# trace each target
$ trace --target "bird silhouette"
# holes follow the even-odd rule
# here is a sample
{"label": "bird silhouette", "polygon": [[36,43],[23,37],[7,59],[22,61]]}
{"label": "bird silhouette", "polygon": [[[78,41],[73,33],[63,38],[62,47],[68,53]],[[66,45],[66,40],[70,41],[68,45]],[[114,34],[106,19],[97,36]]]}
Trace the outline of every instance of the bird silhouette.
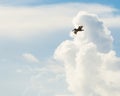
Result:
{"label": "bird silhouette", "polygon": [[74,33],[75,34],[77,34],[78,31],[85,31],[81,28],[83,28],[83,26],[79,26],[77,30],[76,28],[72,30]]}

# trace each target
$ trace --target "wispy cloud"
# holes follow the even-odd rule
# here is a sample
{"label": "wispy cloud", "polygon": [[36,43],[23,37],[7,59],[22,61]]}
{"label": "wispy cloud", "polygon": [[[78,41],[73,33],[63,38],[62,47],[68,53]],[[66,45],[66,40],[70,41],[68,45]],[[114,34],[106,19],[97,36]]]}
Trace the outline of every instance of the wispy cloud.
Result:
{"label": "wispy cloud", "polygon": [[[119,21],[119,15],[115,20],[113,15],[112,17],[108,16],[113,14],[117,11],[117,9],[107,6],[98,4],[94,4],[76,3],[69,3],[67,4],[61,4],[49,5],[34,7],[9,7],[11,6],[5,7],[0,7],[0,11],[1,15],[0,22],[1,27],[0,28],[0,36],[3,37],[9,37],[18,39],[30,37],[38,35],[45,36],[43,35],[49,33],[47,32],[51,32],[54,30],[63,29],[72,26],[71,19],[73,18],[73,14],[77,14],[76,13],[81,10],[83,11],[86,11],[98,14],[100,16],[102,16],[106,24],[106,25],[110,26],[119,27],[117,21],[118,19]],[[105,16],[110,17],[108,18],[104,18]],[[113,23],[109,21],[111,21],[112,19]]]}
{"label": "wispy cloud", "polygon": [[[65,85],[66,85],[64,79],[65,81],[64,77],[65,79],[64,71],[65,73],[64,68],[61,64],[60,64],[53,60],[49,60],[45,62],[40,62],[39,65],[41,65],[41,63],[45,63],[43,64],[44,66],[42,67],[38,66],[34,66],[34,68],[30,67],[32,70],[33,71],[30,71],[24,68],[24,71],[22,68],[21,70],[19,70],[21,69],[17,70],[18,73],[20,71],[21,72],[22,69],[22,72],[23,74],[25,73],[29,73],[29,71],[31,75],[30,76],[29,84],[26,88],[23,93],[23,96],[27,96],[40,95],[44,95],[42,96],[46,95],[53,96],[53,95],[61,92],[61,93],[65,93],[63,92],[67,89],[65,89]],[[53,89],[56,88],[58,89]],[[64,85],[62,85],[63,83]]]}
{"label": "wispy cloud", "polygon": [[22,56],[23,58],[29,62],[39,63],[39,61],[33,54],[29,53],[24,53]]}

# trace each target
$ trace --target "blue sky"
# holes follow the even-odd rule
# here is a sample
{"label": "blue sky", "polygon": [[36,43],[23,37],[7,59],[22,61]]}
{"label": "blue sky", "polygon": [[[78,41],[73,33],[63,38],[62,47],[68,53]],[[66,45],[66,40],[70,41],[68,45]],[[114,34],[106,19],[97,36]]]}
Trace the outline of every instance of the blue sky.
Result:
{"label": "blue sky", "polygon": [[119,0],[63,0],[0,0],[0,11],[1,15],[0,22],[1,27],[0,28],[0,67],[0,95],[3,96],[58,96],[54,94],[69,94],[68,96],[71,94],[67,89],[67,85],[65,80],[64,71],[63,65],[58,63],[57,61],[53,60],[53,55],[55,50],[59,44],[63,41],[67,39],[71,39],[69,36],[70,31],[73,29],[72,18],[81,10],[91,12],[97,14],[101,18],[111,31],[114,38],[113,48],[116,52],[119,57],[120,53],[119,51],[120,47],[120,42],[119,38],[120,34],[119,29],[120,31],[120,23],[117,21],[120,20],[120,11]]}
{"label": "blue sky", "polygon": [[119,0],[108,0],[110,1],[106,0],[63,0],[65,1],[61,0],[1,0],[0,3],[3,4],[8,5],[12,5],[27,6],[37,6],[41,5],[45,4],[43,5],[50,4],[63,3],[76,2],[77,4],[77,2],[92,3],[96,3],[105,4],[110,6],[114,6],[115,7],[120,8],[119,5]]}

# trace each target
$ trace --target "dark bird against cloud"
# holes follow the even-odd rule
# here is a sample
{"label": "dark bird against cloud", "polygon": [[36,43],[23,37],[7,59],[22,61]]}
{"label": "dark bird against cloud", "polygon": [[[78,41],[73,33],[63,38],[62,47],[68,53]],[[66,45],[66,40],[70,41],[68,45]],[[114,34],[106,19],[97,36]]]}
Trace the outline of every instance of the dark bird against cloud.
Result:
{"label": "dark bird against cloud", "polygon": [[77,30],[76,28],[72,30],[74,33],[74,34],[78,34],[76,33],[80,31],[85,31],[81,28],[83,28],[83,26],[79,26]]}

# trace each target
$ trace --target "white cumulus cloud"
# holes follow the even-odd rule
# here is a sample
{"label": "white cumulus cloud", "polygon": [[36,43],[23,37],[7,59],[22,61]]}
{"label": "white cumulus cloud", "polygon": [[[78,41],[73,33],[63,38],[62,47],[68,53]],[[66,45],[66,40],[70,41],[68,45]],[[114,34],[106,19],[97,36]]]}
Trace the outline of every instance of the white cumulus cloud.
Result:
{"label": "white cumulus cloud", "polygon": [[117,74],[120,74],[120,58],[116,56],[115,52],[112,48],[113,39],[111,33],[108,29],[104,24],[96,15],[84,12],[79,12],[77,16],[73,19],[73,23],[75,27],[79,27],[77,26],[82,25],[84,26],[84,31],[82,32],[78,32],[75,36],[72,32],[72,40],[68,40],[64,41],[60,44],[56,50],[54,55],[55,59],[62,61],[64,63],[66,75],[66,80],[68,84],[68,89],[72,92],[74,96],[119,96],[120,92],[120,76]]}

